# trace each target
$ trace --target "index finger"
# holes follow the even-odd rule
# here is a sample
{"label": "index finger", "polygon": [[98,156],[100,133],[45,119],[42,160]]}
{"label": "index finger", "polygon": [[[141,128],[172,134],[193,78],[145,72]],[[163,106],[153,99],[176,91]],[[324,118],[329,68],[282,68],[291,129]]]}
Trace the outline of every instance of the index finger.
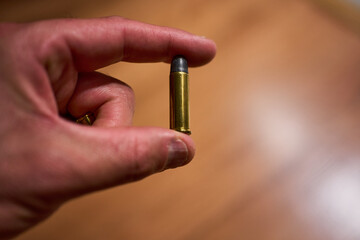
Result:
{"label": "index finger", "polygon": [[184,55],[187,59],[190,66],[199,66],[208,63],[215,56],[216,50],[215,42],[177,29],[152,25],[126,19],[119,17],[108,17],[110,18],[90,19],[68,19],[43,22],[42,30],[52,35],[52,39],[54,39],[54,34],[70,48],[71,53],[75,66],[78,71],[91,71],[119,61],[140,62],[170,62],[172,57],[179,54]]}

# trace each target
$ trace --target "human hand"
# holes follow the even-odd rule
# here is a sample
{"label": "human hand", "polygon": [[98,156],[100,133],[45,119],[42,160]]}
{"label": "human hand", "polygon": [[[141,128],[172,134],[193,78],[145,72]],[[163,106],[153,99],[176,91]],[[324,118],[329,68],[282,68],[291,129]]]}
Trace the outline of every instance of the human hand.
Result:
{"label": "human hand", "polygon": [[[128,85],[94,70],[119,61],[140,62],[170,62],[173,56],[179,54],[186,56],[190,66],[199,66],[207,63],[214,57],[216,49],[212,41],[178,30],[145,24],[117,17],[83,20],[66,19],[46,21],[24,24],[0,24],[0,114],[0,205],[0,239],[7,239],[20,233],[46,218],[67,200],[94,191],[140,179],[154,173],[186,164],[194,157],[195,147],[190,137],[172,130],[148,127],[131,127],[134,105],[134,97],[131,89]],[[79,125],[64,119],[61,115],[71,114],[75,119],[88,112],[95,113],[96,119],[92,127]]]}

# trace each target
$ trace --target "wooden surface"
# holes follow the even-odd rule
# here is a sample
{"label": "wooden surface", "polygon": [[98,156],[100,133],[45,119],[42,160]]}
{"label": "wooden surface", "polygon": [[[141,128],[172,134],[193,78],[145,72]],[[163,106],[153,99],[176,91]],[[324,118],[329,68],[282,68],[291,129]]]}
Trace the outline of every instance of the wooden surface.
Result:
{"label": "wooden surface", "polygon": [[360,0],[311,0],[320,7],[325,9],[330,14],[335,18],[336,18],[341,22],[351,28],[359,34],[360,34]]}
{"label": "wooden surface", "polygon": [[[66,204],[48,220],[18,238],[20,240],[136,239],[161,240],[218,240],[246,239],[287,240],[350,240],[360,239],[360,37],[353,28],[349,28],[311,2],[299,0],[192,0],[174,1],[152,0],[73,0],[55,1],[41,0],[0,2],[0,20],[24,21],[58,17],[91,17],[118,15],[150,23],[180,28],[215,40],[219,52],[213,63],[201,68],[191,69],[191,124],[194,139],[197,144],[197,153],[193,162],[185,167],[152,176],[142,181],[82,197]],[[168,127],[168,78],[169,66],[165,64],[140,64],[120,63],[101,70],[126,82],[135,89],[137,104],[134,124]]]}

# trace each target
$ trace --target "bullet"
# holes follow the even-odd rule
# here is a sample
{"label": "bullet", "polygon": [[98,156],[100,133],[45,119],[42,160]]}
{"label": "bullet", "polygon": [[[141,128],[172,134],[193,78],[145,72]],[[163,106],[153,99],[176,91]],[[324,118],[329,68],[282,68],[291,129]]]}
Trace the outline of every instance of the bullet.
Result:
{"label": "bullet", "polygon": [[94,114],[93,114],[89,112],[89,113],[86,114],[82,117],[76,120],[76,124],[77,123],[85,125],[89,125],[91,126],[95,120],[95,118]]}
{"label": "bullet", "polygon": [[189,125],[189,97],[188,74],[188,67],[187,60],[182,56],[175,56],[172,61],[171,65],[170,76],[170,129],[171,129],[190,135],[191,133]]}

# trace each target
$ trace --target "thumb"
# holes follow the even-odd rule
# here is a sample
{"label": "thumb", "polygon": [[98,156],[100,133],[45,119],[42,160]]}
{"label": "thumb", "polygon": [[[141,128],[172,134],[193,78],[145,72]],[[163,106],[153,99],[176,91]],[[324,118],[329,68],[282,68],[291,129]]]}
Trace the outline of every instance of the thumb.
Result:
{"label": "thumb", "polygon": [[67,129],[67,137],[71,143],[65,145],[69,148],[62,152],[69,156],[64,156],[66,160],[62,161],[63,167],[57,168],[65,172],[61,181],[57,192],[64,192],[67,196],[71,197],[98,190],[124,183],[138,180],[157,172],[170,168],[174,168],[189,163],[194,156],[195,152],[195,148],[192,139],[188,136],[171,130],[158,128],[148,127],[96,128],[84,126],[80,126],[70,123],[66,123],[70,125]]}

